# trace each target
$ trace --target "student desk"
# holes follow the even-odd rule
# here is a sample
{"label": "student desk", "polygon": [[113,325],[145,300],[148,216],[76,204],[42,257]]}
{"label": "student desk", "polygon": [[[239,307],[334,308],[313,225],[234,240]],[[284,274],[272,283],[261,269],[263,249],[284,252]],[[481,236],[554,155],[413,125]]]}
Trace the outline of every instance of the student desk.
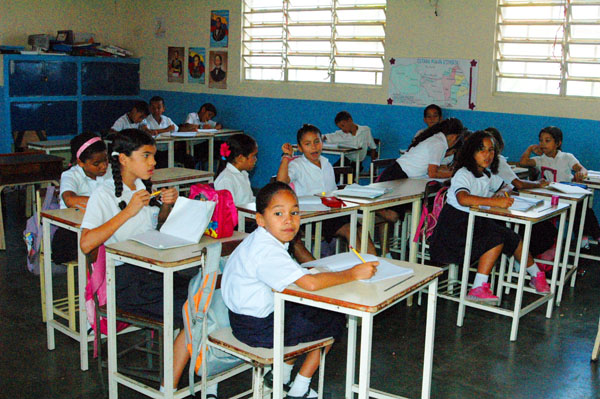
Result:
{"label": "student desk", "polygon": [[[597,178],[592,178],[588,177],[582,182],[587,185],[589,190],[593,193],[590,195],[588,203],[588,208],[593,208],[594,198],[596,190],[600,190],[600,180]],[[595,255],[587,254],[582,254],[578,255],[582,258],[589,259],[596,261],[600,261],[600,257]],[[597,245],[598,243],[594,241],[597,238],[592,238],[593,242]]]}
{"label": "student desk", "polygon": [[[308,251],[311,252],[312,222],[316,222],[315,237],[315,245],[313,255],[316,259],[320,258],[321,242],[321,224],[323,220],[331,219],[348,215],[351,217],[350,226],[350,240],[349,244],[354,247],[356,246],[357,217],[358,206],[352,204],[339,208],[331,208],[326,211],[300,211],[300,221],[301,225],[306,223],[305,238],[305,245]],[[245,233],[245,218],[256,219],[256,203],[250,203],[237,206],[238,212],[238,230]]]}
{"label": "student desk", "polygon": [[57,226],[72,231],[76,233],[78,242],[81,236],[81,224],[85,213],[76,208],[68,208],[66,209],[41,211],[41,219],[43,231],[43,238],[45,285],[45,292],[47,340],[47,344],[48,350],[54,350],[55,346],[54,331],[56,330],[63,333],[79,342],[80,346],[80,368],[84,371],[88,369],[88,341],[94,338],[88,338],[87,329],[87,313],[85,303],[85,289],[87,281],[86,272],[86,259],[79,246],[77,258],[78,262],[78,283],[79,305],[79,327],[78,331],[74,331],[58,321],[54,320],[53,301],[53,286],[52,265],[51,261],[52,257],[52,251],[50,231],[51,225]]}
{"label": "student desk", "polygon": [[[361,148],[352,148],[348,147],[344,148],[333,148],[329,147],[324,144],[321,153],[323,154],[340,155],[340,166],[345,166],[345,156],[352,154],[358,154],[361,150]],[[358,183],[360,176],[360,162],[356,162],[355,174],[354,181]],[[298,151],[298,145],[294,143],[293,147],[294,151]]]}
{"label": "student desk", "polygon": [[151,178],[152,185],[154,189],[173,186],[178,187],[181,185],[192,184],[203,182],[208,183],[212,183],[214,174],[213,172],[177,167],[165,168],[155,169],[154,173]]}
{"label": "student desk", "polygon": [[[275,291],[274,314],[274,362],[273,367],[274,383],[274,399],[282,399],[282,371],[285,300],[349,315],[348,324],[348,340],[346,374],[346,391],[345,398],[350,399],[357,393],[360,399],[366,399],[370,397],[383,398],[401,398],[370,388],[370,379],[372,332],[374,316],[393,306],[412,295],[418,290],[428,287],[428,298],[422,388],[421,398],[429,398],[430,396],[434,340],[438,277],[442,274],[442,269],[434,267],[401,261],[386,259],[388,261],[404,267],[412,268],[415,274],[399,284],[395,285],[402,278],[394,278],[374,283],[367,283],[356,281],[312,292],[304,290],[294,285],[290,285],[280,293]],[[355,365],[358,318],[361,322],[359,382],[355,385]]]}
{"label": "student desk", "polygon": [[[556,303],[560,306],[566,279],[571,278],[571,287],[575,287],[576,273],[580,256],[580,250],[586,212],[591,194],[569,194],[545,188],[521,190],[520,195],[531,197],[542,199],[548,199],[555,195],[559,197],[559,202],[568,204],[570,206],[568,227],[566,237],[568,238],[565,245],[563,257],[563,263],[566,267],[562,269],[559,284],[559,288]],[[569,263],[571,239],[574,231],[576,208],[579,202],[582,207],[581,218],[579,222],[579,228],[576,232],[576,242],[573,263]],[[556,253],[561,254],[557,249]],[[566,269],[570,269],[567,274]]]}
{"label": "student desk", "polygon": [[164,143],[168,143],[168,168],[174,167],[174,143],[178,141],[186,142],[187,146],[191,145],[191,150],[190,152],[192,156],[194,155],[193,148],[193,144],[207,140],[209,148],[208,152],[208,168],[209,172],[214,172],[214,139],[222,138],[237,134],[244,134],[243,130],[233,129],[221,129],[215,133],[196,133],[196,135],[191,137],[178,137],[163,133],[157,136],[156,139],[157,144]]}
{"label": "student desk", "polygon": [[[49,184],[53,184],[58,185],[62,171],[62,166],[63,158],[38,152],[23,152],[17,153],[0,154],[0,250],[6,249],[3,223],[1,198],[2,192],[6,187],[22,185]],[[30,215],[30,211],[29,204],[32,202],[31,187],[28,187],[27,195],[26,216]]]}
{"label": "student desk", "polygon": [[[202,265],[202,251],[204,247],[214,242],[219,241],[223,243],[241,240],[248,235],[244,233],[235,232],[232,237],[216,240],[207,236],[203,236],[199,244],[164,250],[156,249],[131,240],[112,244],[106,246],[106,275],[108,346],[108,374],[109,398],[114,399],[118,397],[118,383],[124,385],[147,396],[155,398],[181,398],[189,396],[189,390],[185,388],[175,392],[167,387],[173,387],[173,344],[174,340],[173,321],[173,313],[183,311],[179,309],[173,309],[173,277],[175,272]],[[165,388],[164,394],[153,388],[122,374],[117,371],[116,313],[115,272],[115,261],[119,261],[146,269],[162,273],[164,284],[164,351],[163,364],[164,374],[163,381]]]}
{"label": "student desk", "polygon": [[[488,208],[472,207],[469,212],[462,277],[457,323],[460,328],[463,324],[466,306],[472,307],[510,317],[513,319],[511,329],[510,340],[514,342],[517,338],[519,321],[521,317],[547,302],[546,319],[552,316],[553,303],[556,293],[556,283],[559,265],[559,257],[555,257],[550,285],[551,291],[547,294],[537,294],[534,288],[525,287],[526,267],[530,243],[532,226],[536,223],[553,218],[560,215],[560,220],[557,245],[557,254],[561,251],[566,215],[569,206],[565,204],[560,204],[555,207],[550,207],[550,201],[545,201],[543,206],[524,212],[492,207]],[[471,301],[466,298],[469,279],[469,270],[471,263],[471,254],[475,217],[483,217],[509,223],[524,225],[525,229],[523,241],[523,247],[517,284],[511,283],[510,276],[505,282],[506,257],[502,256],[500,267],[497,290],[497,295],[501,302],[504,287],[516,288],[516,296],[513,310]],[[526,306],[522,307],[523,291],[542,296]],[[567,264],[563,264],[563,274]],[[513,262],[508,266],[512,268]]]}
{"label": "student desk", "polygon": [[[380,209],[389,208],[404,204],[412,204],[411,228],[411,232],[416,232],[420,218],[421,212],[421,203],[422,199],[428,179],[403,179],[385,182],[375,183],[369,186],[390,189],[392,191],[374,199],[339,197],[349,203],[355,203],[359,205],[359,209],[363,214],[361,237],[361,251],[366,252],[368,242],[369,232],[373,230],[375,216],[375,212]],[[416,262],[417,250],[417,244],[411,240],[410,244],[409,261]]]}
{"label": "student desk", "polygon": [[64,139],[60,140],[49,140],[30,142],[28,144],[28,148],[36,150],[43,151],[47,154],[51,154],[51,152],[70,152],[70,139]]}

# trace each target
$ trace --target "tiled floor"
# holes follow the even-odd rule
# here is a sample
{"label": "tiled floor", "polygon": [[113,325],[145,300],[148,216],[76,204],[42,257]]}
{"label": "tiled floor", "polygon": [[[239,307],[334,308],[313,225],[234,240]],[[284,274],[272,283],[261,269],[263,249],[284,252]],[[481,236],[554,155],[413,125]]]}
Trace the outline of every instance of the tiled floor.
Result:
{"label": "tiled floor", "polygon": [[[583,262],[584,276],[579,278],[575,289],[566,289],[562,306],[555,311],[551,319],[545,319],[543,309],[537,309],[522,319],[517,343],[509,342],[510,320],[504,317],[468,309],[463,328],[456,327],[457,305],[443,300],[438,301],[433,377],[432,398],[494,398],[549,398],[587,399],[600,397],[600,378],[597,364],[590,363],[590,355],[600,315],[600,271],[597,263]],[[45,326],[41,321],[39,294],[39,278],[26,271],[24,246],[21,237],[25,222],[24,217],[15,217],[24,213],[24,195],[12,191],[4,196],[5,227],[7,232],[7,250],[0,253],[0,398],[100,398],[103,394],[95,362],[90,359],[90,371],[79,371],[79,356],[77,344],[60,333],[56,333],[56,350],[46,350]],[[425,317],[426,307],[399,305],[375,318],[371,386],[415,399],[420,396]],[[328,398],[342,398],[345,373],[345,342],[339,342],[328,356],[326,368],[326,390]],[[248,376],[221,385],[220,397],[225,398],[237,389],[249,384]],[[137,398],[141,396],[126,388],[120,388],[120,398]]]}

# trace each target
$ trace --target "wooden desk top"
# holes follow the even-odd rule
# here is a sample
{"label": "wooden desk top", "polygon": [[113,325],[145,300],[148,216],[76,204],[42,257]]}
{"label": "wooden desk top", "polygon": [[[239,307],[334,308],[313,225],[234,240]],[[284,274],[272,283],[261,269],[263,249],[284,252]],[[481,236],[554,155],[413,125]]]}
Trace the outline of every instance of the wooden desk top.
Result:
{"label": "wooden desk top", "polygon": [[70,139],[62,139],[60,140],[48,140],[31,142],[27,143],[29,148],[44,149],[70,149]]}
{"label": "wooden desk top", "polygon": [[569,209],[571,206],[565,203],[560,203],[556,206],[551,206],[549,201],[545,200],[543,205],[529,210],[530,211],[516,211],[503,208],[493,207],[488,208],[470,207],[471,211],[477,214],[484,214],[501,216],[533,222],[537,222],[551,218],[552,218]]}
{"label": "wooden desk top", "polygon": [[374,313],[383,309],[398,299],[418,289],[443,273],[441,268],[395,260],[384,259],[394,264],[414,270],[414,275],[396,286],[386,291],[390,287],[394,286],[402,278],[393,278],[374,283],[356,281],[316,291],[307,291],[295,285],[289,285],[282,293],[358,310]]}
{"label": "wooden desk top", "polygon": [[[349,147],[343,148],[328,148],[324,146],[323,145],[322,152],[323,153],[344,154],[357,152],[361,150],[361,148],[347,148]],[[292,147],[293,147],[294,151],[298,151],[298,145],[293,143]]]}
{"label": "wooden desk top", "polygon": [[215,242],[221,242],[224,247],[228,243],[236,243],[245,238],[248,234],[235,231],[232,237],[221,239],[216,239],[203,235],[201,239],[200,243],[171,249],[156,249],[134,241],[130,240],[112,244],[106,246],[107,253],[116,254],[157,266],[166,268],[179,266],[191,262],[200,261],[202,254],[202,249],[208,245]]}
{"label": "wooden desk top", "polygon": [[345,197],[340,196],[343,200],[362,205],[379,205],[400,200],[414,200],[423,196],[428,179],[402,179],[384,182],[374,183],[369,186],[380,188],[390,188],[392,191],[374,199],[363,198]]}
{"label": "wooden desk top", "polygon": [[64,158],[52,155],[49,155],[42,152],[33,151],[31,152],[24,152],[10,153],[0,154],[0,167],[10,165],[32,164],[53,163],[59,162],[62,164]]}
{"label": "wooden desk top", "polygon": [[586,196],[592,193],[586,194],[574,194],[564,193],[556,190],[545,188],[536,188],[534,189],[528,189],[520,190],[520,193],[533,195],[537,195],[546,197],[557,196],[561,199],[569,200],[573,201],[574,200],[579,201],[583,200]]}
{"label": "wooden desk top", "polygon": [[79,228],[81,225],[85,211],[80,210],[77,208],[67,208],[65,209],[49,210],[45,210],[41,212],[41,216],[55,221],[60,222],[73,227]]}
{"label": "wooden desk top", "polygon": [[165,168],[155,169],[154,173],[151,178],[151,182],[154,184],[160,184],[179,181],[188,179],[201,178],[206,178],[214,176],[213,172],[204,171],[200,170],[177,167],[173,167],[171,168]]}
{"label": "wooden desk top", "polygon": [[235,129],[220,129],[219,131],[214,133],[204,132],[198,132],[193,136],[178,136],[164,135],[164,133],[156,137],[155,138],[157,142],[172,141],[180,141],[202,139],[207,139],[213,137],[215,138],[227,136],[235,134],[243,134],[244,132],[243,130]]}
{"label": "wooden desk top", "polygon": [[62,172],[63,158],[52,155],[48,155],[42,152],[23,152],[21,153],[16,153],[0,154],[0,185],[19,184],[33,183],[46,181],[59,180]]}

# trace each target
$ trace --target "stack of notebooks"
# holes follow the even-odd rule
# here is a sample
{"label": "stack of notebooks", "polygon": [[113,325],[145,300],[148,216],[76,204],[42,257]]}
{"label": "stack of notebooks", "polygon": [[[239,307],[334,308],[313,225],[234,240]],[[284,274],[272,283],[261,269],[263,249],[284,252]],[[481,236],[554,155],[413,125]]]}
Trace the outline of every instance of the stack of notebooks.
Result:
{"label": "stack of notebooks", "polygon": [[337,197],[350,197],[359,198],[374,199],[379,197],[387,193],[391,192],[391,189],[389,188],[378,187],[370,185],[366,186],[361,186],[358,184],[353,184],[351,185],[347,185],[344,189],[335,191],[332,193]]}
{"label": "stack of notebooks", "polygon": [[323,143],[323,149],[327,150],[328,149],[359,149],[359,147],[354,145],[347,144],[327,143]]}

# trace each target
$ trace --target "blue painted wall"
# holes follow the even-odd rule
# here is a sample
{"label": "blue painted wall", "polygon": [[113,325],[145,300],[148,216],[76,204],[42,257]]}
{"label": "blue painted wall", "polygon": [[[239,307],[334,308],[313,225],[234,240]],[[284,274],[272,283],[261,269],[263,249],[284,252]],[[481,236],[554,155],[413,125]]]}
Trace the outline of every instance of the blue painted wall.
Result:
{"label": "blue painted wall", "polygon": [[[331,132],[337,129],[334,123],[335,114],[343,109],[350,112],[356,124],[369,125],[375,137],[382,140],[382,158],[397,157],[399,148],[406,148],[417,130],[424,127],[422,109],[413,107],[270,98],[263,98],[179,92],[142,90],[141,96],[147,100],[157,94],[165,99],[167,110],[165,114],[178,123],[182,123],[189,112],[197,111],[203,102],[212,102],[217,108],[218,114],[215,119],[227,127],[240,128],[255,138],[259,145],[258,163],[252,175],[252,184],[257,187],[264,185],[277,171],[281,145],[286,141],[295,142],[296,131],[305,123],[312,123],[319,127],[323,133]],[[577,119],[472,111],[450,110],[443,116],[459,118],[471,131],[493,126],[502,132],[506,144],[504,154],[511,161],[517,161],[528,145],[537,143],[539,130],[544,126],[553,125],[560,127],[564,134],[563,151],[574,153],[586,168],[600,171],[600,160],[597,155],[600,134],[598,121]]]}
{"label": "blue painted wall", "polygon": [[0,86],[0,153],[5,153],[11,151],[10,143],[12,142],[12,137],[10,133],[7,128],[7,122],[4,115],[5,100],[4,91],[4,86]]}

